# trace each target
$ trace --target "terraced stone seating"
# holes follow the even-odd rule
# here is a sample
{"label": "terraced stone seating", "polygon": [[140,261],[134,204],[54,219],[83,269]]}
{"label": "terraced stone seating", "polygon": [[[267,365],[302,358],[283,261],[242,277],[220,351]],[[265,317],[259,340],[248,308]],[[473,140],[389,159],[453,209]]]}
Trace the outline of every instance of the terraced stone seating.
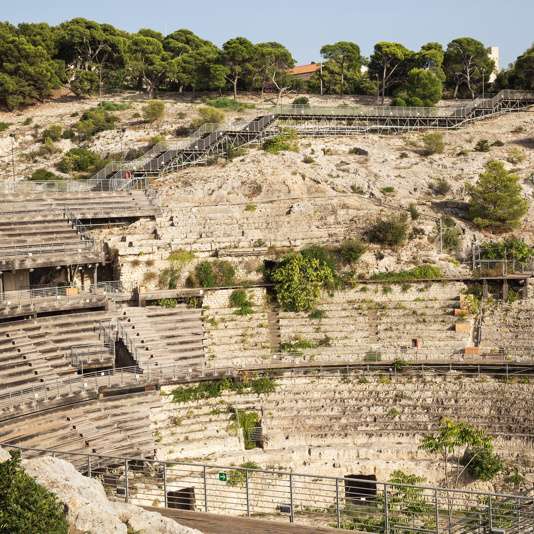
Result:
{"label": "terraced stone seating", "polygon": [[[158,458],[194,458],[198,459],[225,451],[236,451],[241,449],[237,433],[230,424],[230,415],[226,406],[235,406],[236,396],[234,392],[224,392],[221,398],[214,398],[200,402],[174,403],[171,396],[162,395],[160,405],[152,409],[151,414],[152,425],[157,439],[157,452]],[[172,390],[172,386],[163,386],[162,392]]]}
{"label": "terraced stone seating", "polygon": [[289,246],[300,247],[316,244],[335,244],[344,240],[353,224],[357,224],[360,219],[364,225],[368,223],[370,212],[378,212],[378,208],[353,198],[347,199],[326,198],[303,201],[284,201],[274,202],[267,205],[257,204],[254,210],[247,210],[245,205],[208,206],[174,209],[172,213],[157,230],[157,238],[163,240],[172,247],[193,247],[199,257],[212,255],[215,250],[251,248],[262,246]]}
{"label": "terraced stone seating", "polygon": [[534,348],[534,300],[519,300],[513,303],[497,302],[490,305],[484,305],[481,340],[481,350],[486,352],[504,350],[505,354],[514,355],[531,355]]}
{"label": "terraced stone seating", "polygon": [[[159,397],[153,392],[143,392],[96,399],[30,414],[3,421],[0,427],[0,442],[8,443],[21,446],[121,456],[131,456],[154,457],[155,444],[150,425],[150,409],[159,404]],[[72,456],[73,463],[86,465],[86,460]]]}
{"label": "terraced stone seating", "polygon": [[201,317],[202,311],[198,309],[189,309],[184,305],[180,305],[175,308],[166,308],[158,306],[154,306],[143,308],[127,308],[119,318],[126,331],[129,338],[138,349],[141,361],[137,363],[144,368],[147,364],[166,366],[170,365],[183,366],[198,366],[204,362],[204,355],[203,340],[204,334]]}
{"label": "terraced stone seating", "polygon": [[65,205],[67,205],[73,214],[79,219],[112,217],[160,216],[162,212],[153,206],[144,191],[139,190],[131,191],[114,191],[82,192],[71,194],[59,193],[37,194],[32,196],[14,197],[5,197],[0,204],[0,220],[4,221],[15,220],[44,220],[54,218],[63,218],[65,214]]}
{"label": "terraced stone seating", "polygon": [[[76,345],[99,344],[99,321],[110,317],[103,311],[94,311],[78,314],[71,314],[0,323],[0,381],[4,392],[76,374],[78,368],[71,365],[71,347]],[[112,355],[104,355],[104,359],[98,365],[102,367],[111,367],[113,363]]]}
{"label": "terraced stone seating", "polygon": [[47,243],[59,243],[73,241],[80,241],[80,238],[67,219],[61,218],[52,218],[37,222],[30,220],[14,220],[0,221],[0,246]]}
{"label": "terraced stone seating", "polygon": [[408,375],[382,382],[368,374],[348,381],[341,378],[320,378],[316,375],[292,379],[280,379],[276,393],[265,396],[263,401],[269,430],[269,448],[287,448],[288,441],[309,446],[363,443],[374,436],[388,436],[389,441],[412,442],[425,433],[435,432],[442,416],[464,421],[486,431],[497,438],[499,444],[514,442],[515,446],[533,448],[534,417],[530,408],[532,385],[519,383],[509,384],[483,379],[432,378],[429,372],[424,378],[411,371],[412,379]]}
{"label": "terraced stone seating", "polygon": [[471,337],[473,318],[461,321],[462,325],[468,325],[467,331],[456,331],[456,325],[460,320],[454,314],[454,309],[459,309],[460,303],[454,300],[428,300],[420,302],[412,300],[406,300],[379,302],[352,299],[352,302],[323,302],[317,306],[325,315],[319,319],[309,319],[309,313],[280,312],[280,327],[282,343],[297,343],[299,339],[312,342],[319,347],[315,349],[298,348],[300,353],[321,355],[321,359],[334,361],[349,356],[362,357],[369,348],[380,350],[383,356],[398,356],[401,351],[415,358],[417,351],[412,349],[413,340],[417,340],[419,351],[418,356],[426,359],[450,357],[467,346],[472,346]]}
{"label": "terraced stone seating", "polygon": [[244,366],[261,364],[271,358],[270,353],[269,333],[267,313],[254,307],[254,314],[242,316],[234,314],[238,308],[211,308],[205,311],[204,320],[204,326],[206,333],[204,344],[208,362],[207,366]]}

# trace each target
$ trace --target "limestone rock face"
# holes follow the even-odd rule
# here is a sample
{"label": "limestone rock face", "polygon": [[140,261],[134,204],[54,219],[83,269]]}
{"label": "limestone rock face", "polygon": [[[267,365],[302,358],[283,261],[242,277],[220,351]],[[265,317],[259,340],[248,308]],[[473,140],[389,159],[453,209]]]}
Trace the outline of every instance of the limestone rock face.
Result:
{"label": "limestone rock face", "polygon": [[113,505],[121,520],[134,530],[154,534],[202,534],[198,530],[183,526],[168,518],[164,517],[157,513],[147,511],[137,506],[123,503],[115,502]]}
{"label": "limestone rock face", "polygon": [[98,481],[85,477],[76,471],[73,465],[63,460],[50,457],[44,457],[26,460],[21,463],[29,475],[35,477],[38,483],[56,494],[60,500],[66,504],[67,508],[66,518],[74,533],[79,534],[85,533],[100,534],[127,534],[127,527],[120,520],[112,504],[108,501],[103,487]]}
{"label": "limestone rock face", "polygon": [[[127,534],[128,526],[134,530],[152,534],[201,534],[199,531],[182,526],[154,512],[148,512],[138,506],[108,501],[102,484],[98,481],[81,475],[69,462],[51,457],[40,457],[21,461],[22,465],[28,474],[36,479],[37,483],[45,487],[50,491],[55,493],[66,506],[66,518],[70,526],[69,534]],[[0,448],[0,462],[4,461],[10,457],[7,451]]]}

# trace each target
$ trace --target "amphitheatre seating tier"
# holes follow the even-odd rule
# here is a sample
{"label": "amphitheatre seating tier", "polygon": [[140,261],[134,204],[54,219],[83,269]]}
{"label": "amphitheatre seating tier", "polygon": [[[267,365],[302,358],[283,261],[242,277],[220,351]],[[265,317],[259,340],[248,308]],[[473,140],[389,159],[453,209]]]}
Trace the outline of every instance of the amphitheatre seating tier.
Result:
{"label": "amphitheatre seating tier", "polygon": [[454,310],[459,308],[459,301],[443,300],[413,301],[414,299],[382,302],[322,302],[317,307],[325,313],[322,319],[309,319],[309,313],[280,312],[280,328],[282,343],[295,343],[299,340],[307,340],[319,345],[318,349],[298,349],[306,352],[324,355],[347,352],[364,353],[370,346],[386,352],[412,348],[412,341],[417,338],[418,348],[435,353],[436,357],[449,356],[471,344],[472,319],[463,320],[462,324],[469,325],[469,332],[457,332],[455,327],[459,320],[454,314]]}
{"label": "amphitheatre seating tier", "polygon": [[338,441],[357,441],[363,435],[388,434],[413,438],[437,430],[441,418],[446,417],[468,422],[505,442],[513,438],[522,439],[527,447],[532,447],[534,420],[529,406],[532,388],[530,384],[513,384],[473,379],[433,378],[428,373],[425,378],[406,375],[395,380],[381,382],[371,376],[356,378],[349,381],[341,378],[321,378],[311,375],[306,378],[282,379],[276,393],[264,397],[264,404],[269,430],[269,447],[277,448],[287,446],[288,436],[305,441],[306,445],[324,444],[324,437],[331,443]]}
{"label": "amphitheatre seating tier", "polygon": [[517,354],[532,353],[534,346],[534,302],[530,300],[519,300],[513,303],[496,303],[484,305],[481,340],[481,347],[486,350],[493,350],[502,349],[509,354],[519,353]]}
{"label": "amphitheatre seating tier", "polygon": [[[110,317],[103,311],[92,311],[78,314],[69,314],[0,323],[0,380],[5,390],[13,390],[22,387],[76,374],[78,368],[71,365],[71,347],[78,345],[100,344],[99,335],[99,321]],[[100,367],[112,367],[113,357],[104,355],[103,361],[98,360]]]}
{"label": "amphitheatre seating tier", "polygon": [[211,308],[204,313],[204,326],[206,333],[204,344],[208,362],[207,366],[211,365],[218,366],[244,366],[264,363],[265,359],[270,358],[270,345],[267,313],[254,307],[254,313],[242,316],[236,314],[238,308]]}
{"label": "amphitheatre seating tier", "polygon": [[364,227],[369,224],[370,212],[378,214],[378,209],[355,198],[345,199],[331,198],[296,201],[282,201],[256,205],[254,210],[246,209],[246,205],[202,206],[174,209],[171,214],[157,230],[156,237],[175,247],[193,248],[201,255],[209,255],[218,249],[251,248],[262,246],[303,246],[315,244],[332,244],[342,242],[350,233],[351,229]]}
{"label": "amphitheatre seating tier", "polygon": [[204,362],[202,310],[188,308],[184,305],[179,305],[175,308],[168,308],[157,306],[152,306],[145,308],[129,308],[125,309],[119,319],[126,331],[128,336],[139,352],[141,360],[138,364],[142,367],[148,364],[158,365],[197,366]]}
{"label": "amphitheatre seating tier", "polygon": [[[239,439],[233,425],[229,425],[230,421],[229,406],[234,406],[236,397],[234,393],[224,393],[221,398],[180,404],[172,402],[172,396],[161,396],[161,404],[152,408],[151,419],[157,442],[157,454],[159,458],[200,458],[213,454],[219,454],[223,450],[240,450]],[[170,391],[172,387],[165,386],[161,391]]]}
{"label": "amphitheatre seating tier", "polygon": [[[423,378],[420,372],[405,371],[382,379],[372,373],[361,373],[347,378],[340,375],[322,375],[312,372],[303,377],[290,378],[288,374],[275,379],[278,385],[275,393],[261,395],[263,416],[260,412],[260,399],[247,411],[256,411],[268,436],[264,452],[269,458],[278,451],[290,449],[300,459],[299,450],[314,446],[313,455],[318,458],[325,454],[326,448],[337,448],[339,458],[377,458],[373,447],[388,448],[388,454],[400,454],[400,459],[410,456],[425,457],[416,450],[422,435],[436,432],[443,417],[464,421],[486,431],[494,437],[497,448],[510,453],[533,449],[534,417],[530,408],[533,385],[526,383],[505,383],[483,377],[475,378],[458,377],[454,372],[446,377],[436,377],[428,370]],[[173,404],[170,397],[162,397],[162,405],[153,409],[151,415],[158,446],[158,457],[178,460],[184,458],[221,462],[223,457],[240,457],[243,453],[243,444],[237,437],[230,410],[245,397],[233,392],[224,392],[220,398]]]}
{"label": "amphitheatre seating tier", "polygon": [[[160,402],[158,396],[151,392],[130,394],[102,398],[34,413],[3,422],[0,431],[0,441],[20,446],[63,450],[71,452],[81,452],[114,455],[153,457],[155,445],[150,426],[150,408]],[[75,456],[72,463],[76,463]]]}
{"label": "amphitheatre seating tier", "polygon": [[77,218],[82,219],[106,217],[129,217],[161,215],[161,211],[153,206],[143,190],[135,191],[123,191],[83,192],[70,194],[60,193],[37,194],[23,197],[17,196],[4,198],[0,204],[0,219],[4,221],[15,220],[44,220],[52,218],[61,218],[65,216],[65,206],[68,206],[71,211]]}

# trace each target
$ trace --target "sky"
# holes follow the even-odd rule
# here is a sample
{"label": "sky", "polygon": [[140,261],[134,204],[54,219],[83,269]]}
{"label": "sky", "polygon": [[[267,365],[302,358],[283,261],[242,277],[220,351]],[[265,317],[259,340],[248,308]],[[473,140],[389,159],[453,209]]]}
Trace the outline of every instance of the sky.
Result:
{"label": "sky", "polygon": [[534,42],[534,0],[425,0],[272,0],[265,2],[234,0],[159,0],[155,2],[135,0],[21,0],[17,2],[2,0],[1,19],[16,25],[22,22],[48,22],[51,26],[76,17],[109,23],[118,28],[133,33],[142,28],[150,28],[165,34],[184,28],[220,46],[229,39],[239,36],[245,37],[255,43],[277,41],[290,50],[298,65],[321,61],[320,50],[323,45],[343,41],[350,41],[359,45],[364,56],[371,55],[375,43],[382,41],[398,42],[415,51],[429,41],[438,42],[445,47],[452,40],[459,37],[473,37],[487,46],[499,46],[501,69],[508,66]]}

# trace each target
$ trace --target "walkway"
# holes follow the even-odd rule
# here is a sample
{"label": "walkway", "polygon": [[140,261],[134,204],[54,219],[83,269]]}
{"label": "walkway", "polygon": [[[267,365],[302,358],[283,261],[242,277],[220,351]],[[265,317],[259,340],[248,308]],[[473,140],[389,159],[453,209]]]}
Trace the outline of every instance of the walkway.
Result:
{"label": "walkway", "polygon": [[[197,529],[204,534],[333,534],[341,531],[332,528],[300,525],[271,520],[272,521],[253,519],[224,515],[168,509],[164,508],[144,507],[146,510],[157,512],[164,516],[174,519],[178,523],[184,526]],[[357,533],[357,531],[351,531]]]}

